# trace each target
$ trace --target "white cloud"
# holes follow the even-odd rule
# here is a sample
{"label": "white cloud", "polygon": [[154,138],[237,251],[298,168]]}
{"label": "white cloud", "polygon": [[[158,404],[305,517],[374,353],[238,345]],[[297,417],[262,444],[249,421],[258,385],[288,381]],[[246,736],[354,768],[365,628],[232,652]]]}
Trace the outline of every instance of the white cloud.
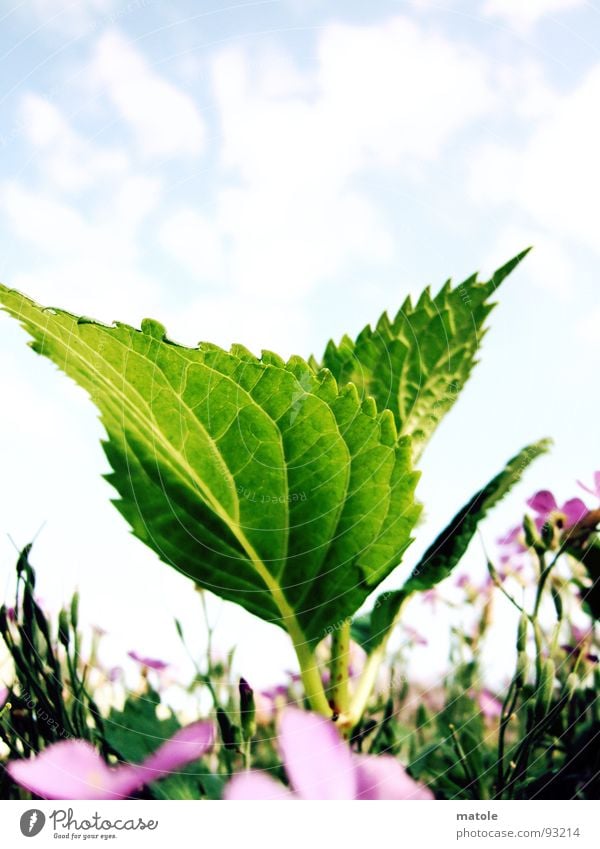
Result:
{"label": "white cloud", "polygon": [[190,96],[155,72],[142,54],[125,37],[114,29],[102,35],[96,44],[93,57],[87,73],[88,82],[93,89],[105,93],[121,118],[131,129],[140,152],[147,157],[164,156],[199,155],[204,147],[205,131],[204,122],[194,101]]}
{"label": "white cloud", "polygon": [[160,194],[160,184],[151,178],[130,176],[111,195],[109,203],[85,214],[75,207],[42,192],[30,189],[15,181],[0,184],[0,212],[14,236],[29,253],[28,260],[10,273],[10,284],[41,302],[67,306],[70,310],[110,321],[116,318],[139,324],[140,310],[150,310],[161,298],[155,281],[140,269],[141,249],[139,244],[140,228],[146,217],[156,207]]}
{"label": "white cloud", "polygon": [[225,264],[223,240],[214,222],[192,208],[184,208],[167,218],[160,229],[159,240],[162,246],[190,273],[199,281],[215,282],[225,274]]}
{"label": "white cloud", "polygon": [[597,332],[600,325],[600,306],[595,306],[581,319],[576,330],[576,337],[584,342],[587,347],[597,356],[600,351],[600,334]]}
{"label": "white cloud", "polygon": [[0,196],[0,207],[11,225],[16,236],[37,248],[56,256],[67,255],[76,247],[85,250],[90,246],[92,234],[81,213],[74,208],[51,197],[42,195],[24,188],[20,183],[13,181],[2,185]]}
{"label": "white cloud", "polygon": [[536,288],[556,296],[562,301],[570,300],[574,292],[575,276],[575,269],[569,257],[569,253],[559,236],[542,231],[529,225],[511,225],[502,229],[488,258],[481,270],[482,279],[488,279],[496,269],[506,262],[509,258],[528,246],[532,246],[534,250],[528,255],[523,271]]}
{"label": "white cloud", "polygon": [[44,28],[55,30],[69,37],[76,37],[84,35],[106,20],[116,7],[116,0],[32,0],[26,6],[28,14],[34,13]]}
{"label": "white cloud", "polygon": [[518,145],[488,144],[474,157],[471,171],[470,186],[472,196],[487,206],[494,203],[518,210],[526,214],[530,222],[560,241],[567,236],[598,251],[598,221],[600,217],[600,172],[597,163],[600,146],[600,123],[594,118],[600,96],[600,64],[590,71],[572,92],[555,96],[553,105],[545,117],[537,123],[528,141]]}
{"label": "white cloud", "polygon": [[227,256],[226,272],[239,290],[294,298],[362,261],[381,266],[394,260],[393,240],[387,223],[356,180],[374,169],[406,177],[438,157],[445,145],[470,122],[494,108],[487,62],[473,50],[430,33],[400,16],[376,26],[328,25],[319,34],[316,67],[302,72],[289,57],[273,50],[262,51],[257,60],[245,47],[223,49],[212,62],[212,78],[222,133],[221,160],[226,176],[215,202],[211,221],[198,221],[200,248],[186,247],[187,238],[176,234],[176,224],[169,225],[161,241],[177,259],[201,276],[224,266],[216,257]]}
{"label": "white cloud", "polygon": [[585,5],[587,0],[486,0],[483,7],[483,11],[485,15],[498,18],[522,34],[527,32],[545,17],[550,17],[562,12],[568,11]]}
{"label": "white cloud", "polygon": [[20,123],[24,137],[35,149],[44,178],[61,191],[76,193],[97,185],[107,178],[122,176],[129,167],[128,157],[123,151],[109,146],[102,147],[89,141],[74,130],[57,106],[36,94],[29,93],[23,96],[20,106]]}

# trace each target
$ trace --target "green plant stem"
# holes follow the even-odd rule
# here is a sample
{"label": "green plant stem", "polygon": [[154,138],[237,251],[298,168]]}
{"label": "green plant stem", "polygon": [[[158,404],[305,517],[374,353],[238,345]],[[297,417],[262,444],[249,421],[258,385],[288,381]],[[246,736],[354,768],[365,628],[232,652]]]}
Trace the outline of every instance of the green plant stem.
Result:
{"label": "green plant stem", "polygon": [[350,728],[355,727],[361,719],[375,684],[379,670],[384,659],[387,643],[387,637],[368,657],[357,686],[352,697],[347,715],[343,720],[346,725]]}
{"label": "green plant stem", "polygon": [[333,710],[336,715],[347,713],[350,701],[349,682],[350,647],[350,634],[351,620],[347,619],[331,633],[331,648],[330,671],[331,676],[330,693],[330,703]]}
{"label": "green plant stem", "polygon": [[269,572],[249,541],[241,531],[236,531],[235,534],[253,563],[254,567],[269,591],[281,615],[283,623],[293,643],[300,667],[300,672],[306,696],[312,709],[326,717],[331,719],[332,712],[324,690],[320,669],[313,650],[307,640],[297,620],[294,612],[287,601],[280,586]]}
{"label": "green plant stem", "polygon": [[499,795],[502,791],[504,786],[504,765],[506,732],[515,708],[520,689],[516,685],[516,679],[513,678],[502,707],[500,727],[499,729],[497,765],[498,766],[497,781],[497,790]]}
{"label": "green plant stem", "polygon": [[299,663],[301,676],[306,697],[312,709],[326,717],[331,719],[332,711],[326,696],[322,681],[320,669],[314,653],[303,639],[298,642],[288,628],[288,632],[292,638]]}
{"label": "green plant stem", "polygon": [[374,687],[382,663],[384,659],[391,634],[400,620],[401,614],[405,604],[410,596],[407,596],[402,602],[390,627],[379,644],[368,657],[356,688],[351,700],[348,712],[342,722],[350,728],[355,727],[362,717]]}

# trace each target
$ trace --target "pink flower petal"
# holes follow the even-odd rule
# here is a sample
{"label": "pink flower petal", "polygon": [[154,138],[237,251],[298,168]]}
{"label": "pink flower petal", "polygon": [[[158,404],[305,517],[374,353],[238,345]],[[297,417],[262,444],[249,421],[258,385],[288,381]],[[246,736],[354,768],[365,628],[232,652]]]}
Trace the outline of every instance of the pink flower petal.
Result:
{"label": "pink flower petal", "polygon": [[55,743],[33,758],[9,762],[7,769],[14,781],[42,798],[50,799],[83,800],[87,799],[102,800],[127,798],[146,784],[163,776],[200,757],[212,744],[214,732],[211,722],[198,722],[180,730],[140,765],[134,766],[125,764],[114,767],[109,767],[91,744],[82,740],[71,740]]}
{"label": "pink flower petal", "polygon": [[587,507],[581,499],[577,498],[573,498],[564,503],[561,508],[561,512],[566,516],[566,527],[570,527],[578,522],[589,512]]}
{"label": "pink flower petal", "polygon": [[501,546],[509,546],[516,542],[519,536],[522,532],[522,527],[517,525],[507,531],[504,536],[497,539],[497,544]]}
{"label": "pink flower petal", "polygon": [[127,652],[129,657],[143,666],[157,671],[161,671],[168,668],[169,664],[161,660],[140,656],[136,651]]}
{"label": "pink flower petal", "polygon": [[489,691],[485,689],[477,695],[477,700],[479,708],[484,717],[492,719],[500,717],[502,710],[502,703]]}
{"label": "pink flower petal", "polygon": [[179,730],[142,763],[138,768],[144,775],[144,783],[154,781],[202,757],[211,747],[214,741],[214,727],[212,722],[201,721],[189,725]]}
{"label": "pink flower petal", "polygon": [[80,740],[69,740],[52,744],[34,758],[12,761],[7,766],[7,770],[13,780],[31,792],[45,799],[98,800],[120,799],[128,796],[143,783],[135,769],[127,766],[114,768],[108,766],[90,743]]}
{"label": "pink flower petal", "polygon": [[582,489],[600,499],[600,471],[596,471],[594,474],[594,483],[593,487],[589,487],[585,484],[578,480],[577,483]]}
{"label": "pink flower petal", "polygon": [[280,726],[280,746],[289,780],[296,791],[303,799],[317,800],[322,799],[355,799],[356,781],[355,771],[351,753],[331,721],[319,715],[294,708],[288,708],[282,715]]}
{"label": "pink flower petal", "polygon": [[393,757],[388,755],[370,756],[362,756],[354,757],[358,782],[357,800],[428,800],[435,799],[432,791],[424,785],[413,780],[407,773],[402,765]]}
{"label": "pink flower petal", "polygon": [[0,707],[1,709],[4,705],[8,697],[8,689],[2,686],[0,686]]}
{"label": "pink flower petal", "polygon": [[545,518],[553,511],[557,509],[558,507],[555,497],[549,490],[541,490],[536,493],[530,498],[526,502],[537,514]]}
{"label": "pink flower petal", "polygon": [[225,789],[224,798],[230,801],[253,800],[282,801],[288,801],[296,798],[284,786],[263,772],[252,771],[247,773],[234,776]]}

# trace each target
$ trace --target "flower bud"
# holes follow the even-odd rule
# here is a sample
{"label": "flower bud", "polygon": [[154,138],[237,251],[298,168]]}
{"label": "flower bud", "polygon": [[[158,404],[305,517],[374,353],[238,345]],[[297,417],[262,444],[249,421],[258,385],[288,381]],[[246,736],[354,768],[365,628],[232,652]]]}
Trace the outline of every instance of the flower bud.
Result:
{"label": "flower bud", "polygon": [[524,611],[520,617],[518,626],[517,643],[517,651],[520,653],[526,650],[527,640],[528,619],[527,615]]}
{"label": "flower bud", "polygon": [[563,606],[562,599],[558,590],[553,586],[551,588],[551,593],[557,617],[558,621],[561,622],[563,617]]}
{"label": "flower bud", "polygon": [[239,681],[240,715],[242,732],[245,741],[251,740],[256,730],[256,713],[254,695],[253,690],[245,679],[242,676]]}
{"label": "flower bud", "polygon": [[0,608],[0,635],[5,635],[8,631],[8,616],[7,612],[6,605],[3,604]]}
{"label": "flower bud", "polygon": [[73,595],[71,602],[70,612],[71,620],[71,624],[74,630],[76,630],[78,626],[79,602],[79,592],[76,591]]}
{"label": "flower bud", "polygon": [[537,551],[543,553],[545,550],[545,546],[543,542],[533,519],[529,514],[525,514],[523,522],[523,528],[526,545],[533,548]]}
{"label": "flower bud", "polygon": [[536,703],[536,713],[538,717],[545,716],[550,708],[554,684],[555,668],[554,662],[550,659],[546,659],[543,663],[541,672],[540,681]]}
{"label": "flower bud", "polygon": [[225,712],[219,707],[216,712],[217,721],[220,729],[221,735],[225,749],[237,751],[239,749],[240,737],[240,730],[237,726],[233,725]]}
{"label": "flower bud", "polygon": [[577,675],[572,672],[567,677],[565,684],[566,692],[567,690],[568,699],[571,700],[579,687],[580,682]]}
{"label": "flower bud", "polygon": [[66,648],[68,648],[70,641],[69,624],[69,620],[67,612],[65,609],[61,609],[58,620],[58,638],[61,644]]}
{"label": "flower bud", "polygon": [[524,687],[527,681],[529,670],[529,658],[526,651],[519,651],[518,655],[516,671],[516,685],[520,690]]}

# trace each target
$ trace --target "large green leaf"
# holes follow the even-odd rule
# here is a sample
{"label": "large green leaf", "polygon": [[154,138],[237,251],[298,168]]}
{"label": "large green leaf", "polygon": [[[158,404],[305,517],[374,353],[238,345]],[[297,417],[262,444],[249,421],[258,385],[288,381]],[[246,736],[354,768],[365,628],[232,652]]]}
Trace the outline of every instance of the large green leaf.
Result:
{"label": "large green leaf", "polygon": [[371,612],[358,618],[353,625],[354,638],[368,651],[372,651],[384,639],[396,616],[402,603],[413,593],[430,589],[450,575],[465,553],[480,523],[488,513],[509,491],[521,478],[525,470],[533,460],[549,450],[552,441],[544,439],[526,447],[508,461],[503,470],[477,492],[458,512],[425,552],[400,590],[385,593],[379,596]]}
{"label": "large green leaf", "polygon": [[376,411],[372,398],[362,402],[352,384],[340,388],[328,370],[316,372],[297,356],[286,362],[266,351],[260,360],[238,345],[228,352],[208,343],[190,349],[170,342],[159,322],[144,319],[141,331],[120,323],[110,327],[55,309],[44,309],[15,291],[0,286],[0,302],[30,333],[34,350],[50,358],[89,393],[99,410],[108,438],[103,444],[113,472],[107,477],[121,496],[115,503],[136,534],[165,561],[213,592],[288,630],[296,644],[316,644],[333,625],[355,612],[372,590],[401,559],[420,510],[413,499],[417,476],[412,470],[410,440],[398,440],[392,413]]}
{"label": "large green leaf", "polygon": [[[453,289],[449,280],[434,298],[426,288],[415,305],[408,297],[393,320],[384,312],[374,330],[368,324],[354,341],[345,335],[338,345],[330,340],[321,364],[329,369],[340,384],[352,381],[364,397],[373,396],[379,409],[390,409],[394,414],[398,432],[412,436],[415,456],[419,455],[441,419],[452,407],[477,361],[476,355],[485,332],[484,323],[494,304],[489,301],[499,285],[527,254],[525,250],[497,271],[488,282],[478,282],[476,274]],[[313,358],[310,363],[317,369],[319,365]]]}

